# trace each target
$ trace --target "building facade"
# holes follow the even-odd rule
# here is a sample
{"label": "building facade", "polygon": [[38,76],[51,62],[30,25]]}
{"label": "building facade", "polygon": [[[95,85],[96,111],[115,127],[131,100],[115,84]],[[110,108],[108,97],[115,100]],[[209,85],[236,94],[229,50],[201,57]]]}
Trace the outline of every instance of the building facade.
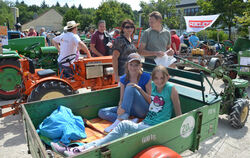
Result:
{"label": "building facade", "polygon": [[198,5],[197,4],[197,0],[181,0],[179,5],[178,3],[176,6],[176,7],[179,11],[180,13],[180,10],[183,10],[184,14],[184,16],[192,16],[197,15],[195,14],[199,12],[199,10],[200,10]]}

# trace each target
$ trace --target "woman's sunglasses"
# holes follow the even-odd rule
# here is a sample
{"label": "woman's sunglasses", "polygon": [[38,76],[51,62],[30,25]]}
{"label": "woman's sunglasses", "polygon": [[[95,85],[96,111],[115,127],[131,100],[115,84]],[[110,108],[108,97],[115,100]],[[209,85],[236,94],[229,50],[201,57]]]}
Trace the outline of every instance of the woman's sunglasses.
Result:
{"label": "woman's sunglasses", "polygon": [[134,30],[134,26],[126,26],[123,28],[130,29],[128,28],[133,28]]}

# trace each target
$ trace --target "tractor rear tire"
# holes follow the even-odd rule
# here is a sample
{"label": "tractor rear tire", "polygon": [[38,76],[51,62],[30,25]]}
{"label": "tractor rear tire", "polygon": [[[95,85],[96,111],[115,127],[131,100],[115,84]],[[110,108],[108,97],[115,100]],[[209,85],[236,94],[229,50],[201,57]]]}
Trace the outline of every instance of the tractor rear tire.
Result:
{"label": "tractor rear tire", "polygon": [[29,95],[27,100],[28,102],[42,100],[46,100],[61,97],[68,95],[74,94],[74,92],[72,88],[70,86],[63,82],[59,81],[47,81],[40,84],[33,90],[32,91],[30,95]]}
{"label": "tractor rear tire", "polygon": [[247,99],[238,99],[234,104],[234,105],[231,110],[230,117],[230,122],[231,126],[237,129],[244,127],[245,124],[247,120],[249,113],[249,104]]}
{"label": "tractor rear tire", "polygon": [[[6,59],[1,59],[0,62],[0,80],[1,78],[0,87],[0,98],[8,100],[11,99],[15,99],[19,97],[20,95],[19,93],[21,88],[22,80],[22,76],[20,70],[20,63],[18,59],[16,58],[10,58]],[[13,67],[8,67],[8,65],[12,66]]]}

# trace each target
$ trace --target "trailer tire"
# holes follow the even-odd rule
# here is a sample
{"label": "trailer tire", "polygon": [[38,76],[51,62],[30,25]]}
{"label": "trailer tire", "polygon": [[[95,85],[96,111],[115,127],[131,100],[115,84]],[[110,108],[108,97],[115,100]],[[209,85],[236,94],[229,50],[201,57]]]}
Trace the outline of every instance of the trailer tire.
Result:
{"label": "trailer tire", "polygon": [[[18,60],[18,58],[8,58],[4,59],[1,59],[0,62],[0,77],[1,81],[0,85],[0,98],[8,100],[9,99],[15,99],[19,97],[20,95],[19,93],[21,88],[22,80],[22,76],[20,70],[20,63]],[[8,84],[15,87],[12,87],[12,89],[5,90],[1,89],[2,86]],[[1,77],[1,73],[3,73],[3,80]],[[12,67],[8,67],[9,64]]]}
{"label": "trailer tire", "polygon": [[173,158],[182,158],[178,153],[167,147],[162,145],[156,145],[152,146],[143,150],[133,157],[134,158],[152,158],[150,157],[159,158],[164,157],[168,158],[166,157]]}
{"label": "trailer tire", "polygon": [[36,88],[32,90],[31,94],[29,95],[27,100],[28,102],[40,100],[44,100],[56,98],[61,97],[68,95],[70,95],[74,93],[73,89],[68,85],[66,83],[59,81],[45,81],[47,82],[40,83]]}
{"label": "trailer tire", "polygon": [[231,126],[237,129],[244,127],[245,124],[247,120],[249,113],[249,104],[247,99],[239,99],[233,104],[235,105],[231,108],[230,117],[230,122]]}

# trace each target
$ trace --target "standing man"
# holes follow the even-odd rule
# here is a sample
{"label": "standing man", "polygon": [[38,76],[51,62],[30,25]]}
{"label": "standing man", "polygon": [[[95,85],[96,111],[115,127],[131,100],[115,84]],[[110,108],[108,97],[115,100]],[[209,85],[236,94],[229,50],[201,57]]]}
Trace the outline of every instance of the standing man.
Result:
{"label": "standing man", "polygon": [[105,31],[106,29],[106,22],[104,20],[100,20],[98,23],[98,29],[91,37],[91,39],[90,48],[93,54],[93,56],[107,56],[112,54],[110,52],[109,54],[110,48],[112,48],[112,42],[111,44],[112,39],[110,35]]}
{"label": "standing man", "polygon": [[[77,34],[77,26],[80,24],[73,21],[69,21],[68,23],[67,21],[67,26],[64,27],[64,30],[67,31],[67,32],[58,36],[57,36],[54,38],[52,40],[53,45],[58,49],[59,55],[58,60],[60,73],[63,69],[63,73],[62,75],[68,78],[69,76],[70,78],[73,74],[73,70],[70,68],[70,63],[73,63],[77,55],[77,48],[78,48],[84,51],[87,55],[87,57],[91,57],[90,53],[88,50],[87,46],[81,41],[79,36]],[[68,62],[67,60],[68,58]]]}
{"label": "standing man", "polygon": [[154,58],[164,56],[167,52],[167,55],[171,56],[173,55],[173,51],[171,48],[171,37],[169,31],[162,27],[162,15],[157,11],[153,11],[153,12],[149,14],[149,26],[151,27],[144,31],[140,44],[139,49],[139,53],[143,56],[145,56],[145,61],[151,63],[155,64]]}
{"label": "standing man", "polygon": [[189,42],[191,50],[192,49],[196,49],[199,45],[199,39],[195,34],[195,32],[193,32],[189,38]]}
{"label": "standing man", "polygon": [[171,35],[171,48],[173,49],[174,53],[175,54],[179,54],[180,44],[180,39],[177,35],[176,32],[177,31],[173,29],[173,30],[170,31]]}

